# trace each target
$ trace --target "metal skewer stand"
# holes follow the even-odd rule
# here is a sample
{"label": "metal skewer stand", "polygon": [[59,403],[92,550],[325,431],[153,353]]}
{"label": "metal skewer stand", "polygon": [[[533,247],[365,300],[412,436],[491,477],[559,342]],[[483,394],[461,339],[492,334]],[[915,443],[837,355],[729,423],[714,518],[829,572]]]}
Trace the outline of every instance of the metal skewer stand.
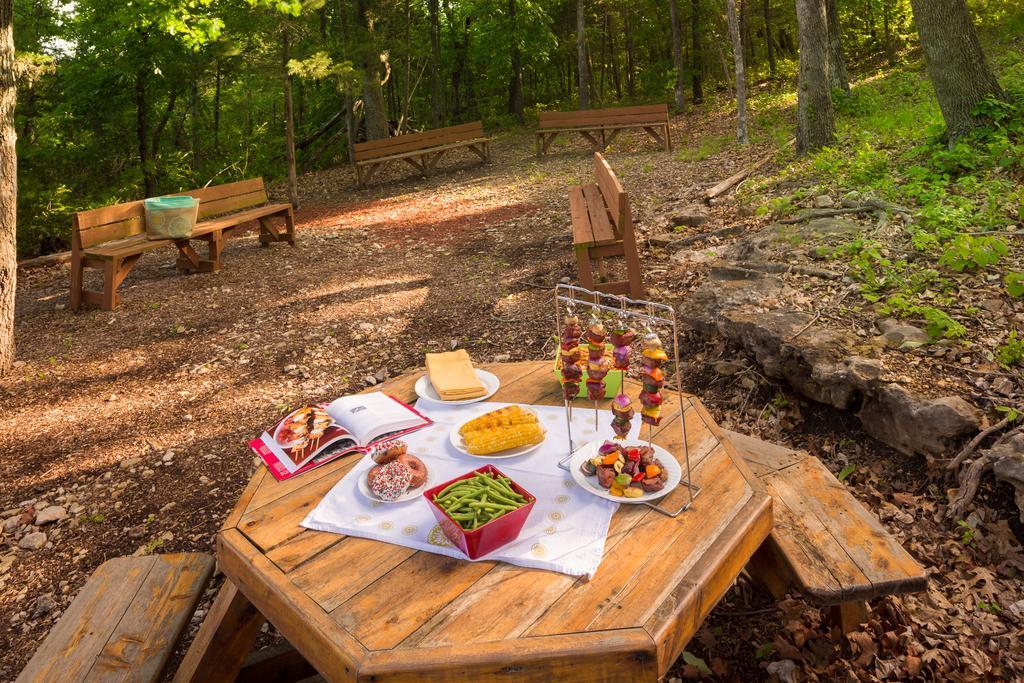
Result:
{"label": "metal skewer stand", "polygon": [[[572,285],[557,284],[554,293],[556,331],[557,339],[561,339],[563,314],[577,307],[594,311],[602,311],[619,316],[627,320],[635,320],[646,324],[671,328],[674,369],[672,375],[674,386],[667,380],[665,386],[676,391],[678,402],[678,414],[684,453],[685,477],[681,483],[686,485],[688,496],[686,502],[676,510],[670,510],[650,502],[642,503],[663,514],[674,518],[691,507],[701,488],[693,483],[691,470],[685,418],[685,406],[689,404],[685,399],[681,388],[678,331],[676,313],[673,307],[665,304],[628,298],[624,296],[598,292]],[[571,428],[571,403],[563,394],[569,431],[568,445],[570,454],[558,462],[559,467],[569,471],[569,463],[576,451],[573,442]],[[696,411],[699,418],[707,425],[703,415]],[[717,434],[715,429],[709,428],[710,433]],[[677,415],[671,414],[667,418],[674,419]]]}

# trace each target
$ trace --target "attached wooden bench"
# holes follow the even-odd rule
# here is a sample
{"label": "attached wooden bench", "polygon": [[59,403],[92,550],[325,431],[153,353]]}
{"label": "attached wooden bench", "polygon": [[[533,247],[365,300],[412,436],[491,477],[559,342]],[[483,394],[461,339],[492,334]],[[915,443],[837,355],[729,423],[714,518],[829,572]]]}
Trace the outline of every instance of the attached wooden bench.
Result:
{"label": "attached wooden bench", "polygon": [[781,598],[791,586],[796,586],[809,602],[825,606],[834,606],[834,614],[845,635],[867,620],[866,601],[880,596],[923,591],[927,586],[927,574],[918,563],[884,528],[881,524],[816,457],[723,429],[724,435],[743,457],[773,497],[774,526],[770,535],[748,565],[750,574],[776,598]]}
{"label": "attached wooden bench", "polygon": [[604,151],[614,140],[622,130],[641,128],[668,151],[672,150],[668,108],[666,104],[625,107],[564,112],[540,112],[539,117],[539,127],[536,140],[537,156],[546,154],[556,137],[562,133],[578,133],[590,142],[595,150]]}
{"label": "attached wooden bench", "polygon": [[179,639],[187,626],[213,570],[214,560],[207,554],[182,553],[111,559],[100,566],[50,632],[16,680],[20,683],[71,683],[101,680],[159,681]]}
{"label": "attached wooden bench", "polygon": [[424,176],[429,176],[435,169],[440,159],[450,150],[465,147],[478,156],[485,163],[491,160],[490,139],[485,135],[481,121],[469,123],[356,144],[354,154],[358,185],[362,187],[368,183],[380,165],[388,161],[399,160],[406,162]]}
{"label": "attached wooden bench", "polygon": [[[177,193],[194,197],[200,200],[197,225],[189,239],[148,240],[145,234],[145,209],[141,200],[80,212],[73,216],[70,308],[77,309],[84,303],[97,305],[106,310],[115,309],[119,299],[116,291],[143,253],[172,245],[179,250],[178,269],[183,272],[214,272],[220,269],[224,243],[234,229],[255,220],[260,224],[260,241],[263,246],[282,241],[295,245],[294,209],[287,203],[270,204],[262,178],[246,180]],[[104,286],[102,291],[86,290],[83,286],[85,268],[103,270]],[[191,246],[191,240],[206,241],[208,257],[203,260]],[[275,227],[270,220],[276,217],[284,218],[284,230]]]}
{"label": "attached wooden bench", "polygon": [[[574,248],[577,260],[581,285],[589,289],[618,294],[628,294],[635,299],[643,296],[643,289],[638,252],[628,196],[618,179],[601,153],[594,154],[595,183],[570,187],[569,198]],[[627,272],[627,280],[607,281],[607,270],[604,259],[613,256],[624,256]],[[600,281],[596,283],[591,267],[591,259],[596,260]]]}

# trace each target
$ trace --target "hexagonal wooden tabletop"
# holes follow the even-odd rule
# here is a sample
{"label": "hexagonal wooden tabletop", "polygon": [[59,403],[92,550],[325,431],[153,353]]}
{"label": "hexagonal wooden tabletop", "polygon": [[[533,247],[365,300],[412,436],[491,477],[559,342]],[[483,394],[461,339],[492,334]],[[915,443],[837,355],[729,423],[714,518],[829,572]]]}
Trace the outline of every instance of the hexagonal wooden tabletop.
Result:
{"label": "hexagonal wooden tabletop", "polygon": [[[602,563],[592,580],[497,562],[469,562],[370,540],[303,529],[298,523],[352,466],[356,458],[345,458],[285,482],[276,482],[262,467],[254,476],[218,539],[218,559],[223,570],[238,589],[327,680],[421,681],[426,680],[652,680],[662,677],[772,528],[771,501],[696,398],[686,397],[684,410],[694,483],[703,488],[691,509],[673,519],[643,505],[621,505],[612,520]],[[503,383],[493,401],[561,405],[560,389],[547,362],[486,365]],[[681,458],[679,416],[656,428],[654,441]],[[412,402],[418,371],[376,388]],[[677,508],[686,498],[686,486],[679,486],[662,504]],[[678,414],[678,401],[667,398],[664,415]]]}

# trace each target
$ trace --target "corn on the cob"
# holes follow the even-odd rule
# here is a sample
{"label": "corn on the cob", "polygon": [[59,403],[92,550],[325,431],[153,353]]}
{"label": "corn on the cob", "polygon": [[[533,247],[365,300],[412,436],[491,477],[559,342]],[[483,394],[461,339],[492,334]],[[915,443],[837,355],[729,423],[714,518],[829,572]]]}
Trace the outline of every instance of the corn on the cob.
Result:
{"label": "corn on the cob", "polygon": [[467,449],[472,455],[485,455],[523,446],[540,443],[546,436],[538,421],[530,423],[523,423],[507,426],[474,430],[464,435]]}
{"label": "corn on the cob", "polygon": [[512,405],[487,413],[464,424],[459,430],[459,434],[465,437],[471,432],[483,429],[514,426],[520,424],[529,424],[538,422],[536,415],[529,411],[523,409],[517,405]]}

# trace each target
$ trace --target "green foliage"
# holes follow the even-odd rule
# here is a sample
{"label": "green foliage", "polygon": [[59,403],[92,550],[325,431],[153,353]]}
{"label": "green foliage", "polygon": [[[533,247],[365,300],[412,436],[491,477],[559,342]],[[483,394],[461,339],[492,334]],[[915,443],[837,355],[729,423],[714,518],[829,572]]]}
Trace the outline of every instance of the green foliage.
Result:
{"label": "green foliage", "polygon": [[960,531],[960,543],[965,546],[969,546],[973,544],[976,533],[976,530],[965,521],[961,519],[956,522],[957,527]]}
{"label": "green foliage", "polygon": [[676,159],[683,161],[701,161],[714,156],[734,146],[735,144],[735,136],[731,134],[711,136],[705,136],[700,138],[696,146],[690,146],[679,149],[676,153]]}
{"label": "green foliage", "polygon": [[711,670],[703,659],[686,650],[683,650],[682,657],[685,663],[695,668],[702,674],[706,676],[712,676],[712,671]]}
{"label": "green foliage", "polygon": [[996,353],[996,360],[1003,366],[1007,368],[1011,366],[1021,365],[1024,360],[1024,340],[1018,339],[1017,331],[1011,331],[1008,336],[1006,342],[998,347]]}
{"label": "green foliage", "polygon": [[755,652],[755,658],[758,660],[767,660],[775,653],[775,647],[773,643],[767,642],[760,645]]}
{"label": "green foliage", "polygon": [[841,470],[837,476],[838,481],[844,481],[857,470],[857,466],[853,464],[848,464]]}
{"label": "green foliage", "polygon": [[972,271],[993,265],[1008,253],[1008,247],[1005,241],[997,237],[991,236],[976,236],[961,234],[948,243],[944,252],[940,258],[939,263],[952,269],[957,272],[968,270]]}
{"label": "green foliage", "polygon": [[1017,409],[1011,406],[996,406],[995,410],[1003,414],[1011,423],[1016,421],[1020,418],[1021,414]]}

